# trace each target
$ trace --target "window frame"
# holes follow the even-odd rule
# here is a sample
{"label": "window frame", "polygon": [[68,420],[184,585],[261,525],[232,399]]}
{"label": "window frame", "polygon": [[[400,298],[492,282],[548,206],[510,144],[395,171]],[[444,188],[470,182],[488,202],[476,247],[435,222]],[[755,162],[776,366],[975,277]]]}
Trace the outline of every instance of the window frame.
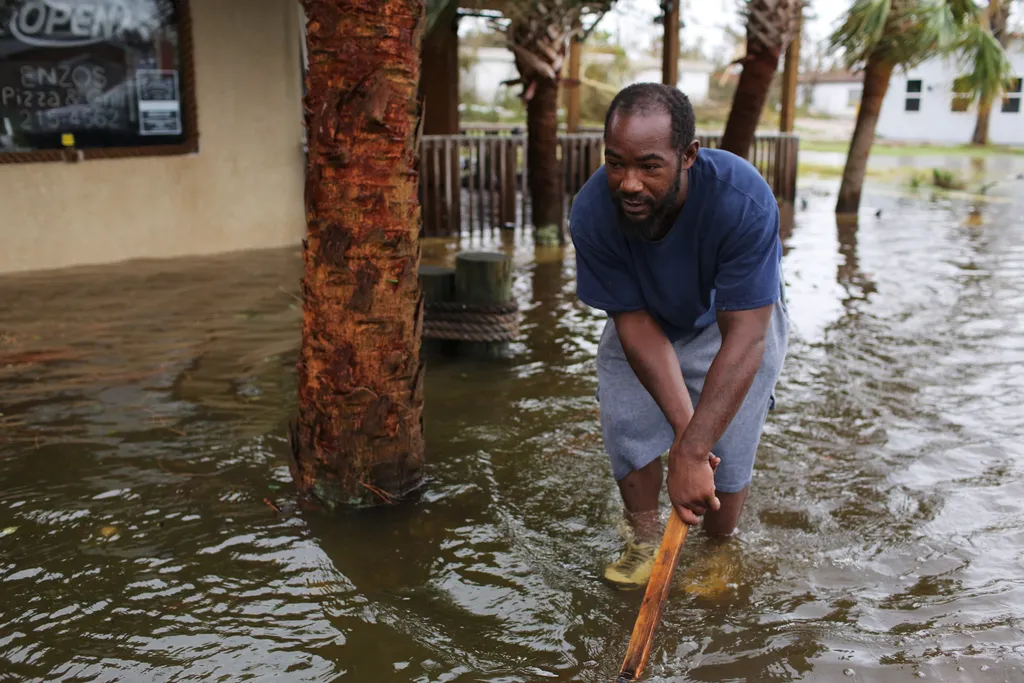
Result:
{"label": "window frame", "polygon": [[[1009,87],[1004,90],[1001,106],[1000,113],[1005,114],[1020,114],[1022,110],[1022,100],[1024,100],[1024,77],[1019,76],[1015,76],[1010,79],[1010,83],[1016,86],[1011,90]],[[1016,102],[1016,110],[1011,111],[1007,109],[1010,102]]]}
{"label": "window frame", "polygon": [[182,115],[185,138],[183,142],[170,144],[89,148],[85,149],[67,148],[60,150],[47,150],[8,152],[0,152],[0,165],[55,162],[71,162],[104,159],[173,156],[186,156],[199,152],[198,110],[194,63],[194,49],[190,0],[174,0],[179,16],[178,31],[180,58],[180,94],[182,105]]}
{"label": "window frame", "polygon": [[[909,112],[916,113],[921,111],[921,103],[923,88],[923,79],[908,79],[906,83],[906,89],[904,99],[904,112]],[[917,89],[912,91],[911,87],[912,82],[917,84]],[[909,104],[913,101],[915,104],[915,108],[911,109]]]}

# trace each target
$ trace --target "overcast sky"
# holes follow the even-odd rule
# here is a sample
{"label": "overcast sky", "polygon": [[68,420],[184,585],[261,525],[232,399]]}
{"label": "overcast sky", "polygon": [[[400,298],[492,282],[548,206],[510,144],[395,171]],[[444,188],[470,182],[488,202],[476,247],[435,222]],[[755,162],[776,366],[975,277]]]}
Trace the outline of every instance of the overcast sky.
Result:
{"label": "overcast sky", "polygon": [[[682,0],[681,13],[685,26],[680,34],[683,45],[692,45],[699,36],[702,40],[705,51],[709,56],[715,52],[716,48],[724,50],[730,47],[723,29],[729,25],[741,32],[742,23],[739,11],[742,3],[735,0]],[[601,21],[600,28],[618,36],[621,43],[627,50],[641,50],[650,45],[650,41],[661,32],[661,27],[652,23],[659,14],[660,0],[617,0],[611,12]],[[805,25],[804,30],[806,36],[813,42],[826,38],[836,22],[853,0],[811,0],[809,12],[816,16]]]}
{"label": "overcast sky", "polygon": [[[730,25],[735,29],[742,32],[742,23],[739,12],[743,0],[682,0],[681,14],[685,25],[680,35],[683,46],[693,46],[700,37],[705,54],[713,58],[717,50],[727,54],[731,45],[724,31],[725,27]],[[655,18],[660,15],[660,0],[617,0],[611,12],[602,19],[600,28],[613,34],[628,52],[635,55],[650,48],[653,40],[662,34],[662,27],[654,23]],[[854,0],[811,0],[810,14],[816,15],[804,28],[804,34],[812,43],[827,37],[835,22]],[[461,24],[461,29],[484,28],[485,22],[466,18]]]}

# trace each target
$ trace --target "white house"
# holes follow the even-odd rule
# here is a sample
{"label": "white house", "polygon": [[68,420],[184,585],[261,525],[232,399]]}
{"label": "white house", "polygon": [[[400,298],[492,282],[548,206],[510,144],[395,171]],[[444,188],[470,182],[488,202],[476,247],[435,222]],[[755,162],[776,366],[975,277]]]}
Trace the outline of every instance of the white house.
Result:
{"label": "white house", "polygon": [[[507,91],[508,87],[501,83],[519,78],[511,50],[504,47],[473,47],[460,45],[459,50],[460,56],[472,59],[469,68],[460,72],[460,88],[473,93],[479,101],[491,104],[495,103],[499,94]],[[518,93],[521,88],[515,88],[513,92]]]}
{"label": "white house", "polygon": [[863,73],[851,73],[844,70],[824,73],[803,75],[799,79],[800,89],[803,101],[811,113],[844,118],[856,117],[860,103],[863,87]]}
{"label": "white house", "polygon": [[[678,65],[678,75],[677,86],[679,90],[686,94],[691,103],[696,104],[704,102],[708,96],[711,76],[714,71],[714,65],[703,61],[684,59],[680,59]],[[661,60],[644,59],[633,62],[634,70],[633,75],[623,86],[638,82],[662,82],[662,67]]]}
{"label": "white house", "polygon": [[[472,91],[479,102],[492,103],[509,88],[501,83],[519,78],[512,52],[504,47],[481,47],[459,46],[460,55],[469,59],[470,67],[459,74],[464,90]],[[705,101],[709,92],[710,78],[714,68],[710,63],[691,60],[679,60],[677,87],[695,104]],[[661,60],[643,59],[631,61],[631,76],[621,83],[608,83],[615,88],[621,88],[632,83],[648,81],[661,82]],[[598,62],[611,63],[616,58],[613,54],[601,52],[591,52],[584,49],[582,56],[582,67]],[[567,75],[567,66],[563,66],[563,75]],[[511,92],[518,93],[520,89],[516,87]]]}
{"label": "white house", "polygon": [[[957,97],[954,88],[954,81],[962,72],[955,58],[932,58],[908,71],[893,74],[881,111],[876,132],[879,138],[904,141],[961,144],[970,142],[977,117],[977,106]],[[1024,73],[1024,43],[1019,41],[1008,50],[1013,70],[1014,79],[1002,99],[994,102],[990,116],[989,141],[994,144],[1024,145],[1024,108],[1022,88]]]}

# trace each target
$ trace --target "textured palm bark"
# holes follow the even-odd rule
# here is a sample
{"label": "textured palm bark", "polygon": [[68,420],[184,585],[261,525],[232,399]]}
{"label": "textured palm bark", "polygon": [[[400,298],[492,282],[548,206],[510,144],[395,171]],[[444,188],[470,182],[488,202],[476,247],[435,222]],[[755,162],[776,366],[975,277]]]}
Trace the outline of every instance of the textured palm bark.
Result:
{"label": "textured palm bark", "polygon": [[802,0],[749,0],[744,9],[746,28],[746,55],[742,61],[742,69],[721,143],[722,148],[740,156],[746,158],[754,141],[756,131],[780,57],[798,32],[802,11]]}
{"label": "textured palm bark", "polygon": [[868,57],[864,72],[864,82],[861,102],[843,174],[836,207],[836,213],[856,213],[859,208],[868,159],[873,144],[877,123],[883,100],[888,88],[894,65],[876,53]]}
{"label": "textured palm bark", "polygon": [[309,144],[306,196],[307,237],[304,242],[303,335],[298,368],[299,415],[292,437],[291,473],[301,494],[313,496],[328,508],[395,501],[420,486],[424,452],[422,419],[423,367],[420,361],[421,291],[418,279],[420,214],[417,193],[419,99],[417,95],[424,10],[424,0],[307,0],[309,64],[305,110]]}
{"label": "textured palm bark", "polygon": [[757,128],[779,60],[779,53],[762,49],[756,52],[750,52],[745,59],[721,142],[721,148],[745,158],[747,157],[754,140]]}
{"label": "textured palm bark", "polygon": [[[993,35],[1004,49],[1008,47],[1012,34],[1007,29],[1009,14],[1009,4],[1005,3],[1000,0],[990,0],[987,10],[987,17],[988,25]],[[972,145],[983,146],[988,145],[991,113],[994,97],[990,95],[985,95],[979,98],[979,103],[975,129],[972,135]]]}
{"label": "textured palm bark", "polygon": [[562,209],[565,182],[558,156],[557,122],[558,100],[562,69],[569,52],[569,41],[580,32],[580,17],[587,3],[577,0],[553,0],[549,2],[510,2],[503,10],[510,23],[503,29],[514,56],[519,78],[513,81],[524,86],[521,96],[526,104],[528,137],[526,160],[535,241],[539,244],[565,243]]}
{"label": "textured palm bark", "polygon": [[535,232],[540,233],[540,241],[550,241],[552,235],[560,234],[562,219],[562,201],[564,181],[558,156],[558,124],[557,117],[559,85],[556,81],[538,80],[533,96],[527,103],[527,120],[528,142],[527,155],[528,183],[531,196],[532,220]]}
{"label": "textured palm bark", "polygon": [[993,98],[988,95],[984,95],[979,98],[978,111],[975,129],[972,135],[972,144],[978,146],[984,146],[988,144],[989,134],[989,127]]}

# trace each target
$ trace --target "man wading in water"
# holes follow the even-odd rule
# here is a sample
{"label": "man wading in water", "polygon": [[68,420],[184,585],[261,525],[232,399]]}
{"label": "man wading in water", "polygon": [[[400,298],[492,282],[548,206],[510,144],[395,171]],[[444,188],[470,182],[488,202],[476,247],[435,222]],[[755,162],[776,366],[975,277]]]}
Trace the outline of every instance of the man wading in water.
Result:
{"label": "man wading in water", "polygon": [[756,452],[786,352],[789,326],[782,281],[778,205],[771,189],[750,163],[726,151],[698,148],[693,108],[684,94],[672,87],[644,82],[624,88],[611,103],[605,122],[605,163],[581,189],[571,207],[570,228],[577,259],[577,294],[584,303],[609,313],[597,354],[598,392],[603,439],[634,535],[620,557],[605,569],[605,579],[622,588],[642,588],[649,580],[661,532],[657,504],[664,479],[660,455],[668,451],[667,495],[685,523],[702,525],[711,537],[729,537],[737,525],[749,487]]}

